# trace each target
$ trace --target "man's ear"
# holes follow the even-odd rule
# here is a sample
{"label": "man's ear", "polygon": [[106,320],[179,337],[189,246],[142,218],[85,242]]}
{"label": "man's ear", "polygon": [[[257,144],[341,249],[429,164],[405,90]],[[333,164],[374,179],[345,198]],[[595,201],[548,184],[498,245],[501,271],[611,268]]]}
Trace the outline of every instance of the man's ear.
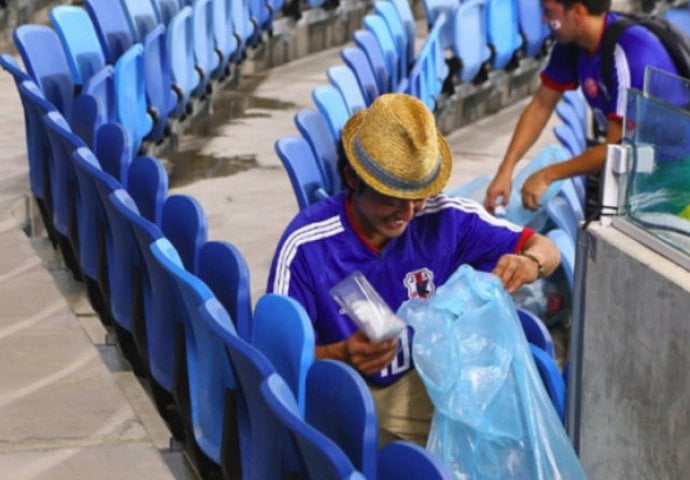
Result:
{"label": "man's ear", "polygon": [[348,187],[352,191],[357,191],[357,189],[361,180],[348,163],[343,166],[343,171],[344,177]]}

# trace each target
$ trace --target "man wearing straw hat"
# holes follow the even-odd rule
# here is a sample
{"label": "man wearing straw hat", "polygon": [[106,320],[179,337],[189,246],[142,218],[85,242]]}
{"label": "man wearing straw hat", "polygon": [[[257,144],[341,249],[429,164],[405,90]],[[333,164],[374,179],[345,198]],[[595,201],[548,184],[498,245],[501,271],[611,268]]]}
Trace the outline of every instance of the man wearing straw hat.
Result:
{"label": "man wearing straw hat", "polygon": [[342,145],[345,156],[341,171],[347,190],[300,212],[287,228],[278,245],[269,275],[268,290],[295,298],[304,306],[314,325],[316,340],[316,357],[338,359],[355,367],[367,380],[377,405],[381,444],[401,437],[424,445],[433,408],[411,361],[410,338],[406,329],[397,340],[371,342],[340,309],[330,294],[331,288],[354,271],[361,271],[393,311],[409,298],[427,298],[462,264],[468,264],[479,270],[496,273],[510,292],[555,270],[560,262],[559,252],[548,239],[529,230],[492,217],[476,202],[459,198],[450,198],[440,193],[451,174],[452,158],[448,144],[436,127],[433,115],[421,101],[406,94],[387,94],[379,97],[368,108],[353,115],[342,130]]}

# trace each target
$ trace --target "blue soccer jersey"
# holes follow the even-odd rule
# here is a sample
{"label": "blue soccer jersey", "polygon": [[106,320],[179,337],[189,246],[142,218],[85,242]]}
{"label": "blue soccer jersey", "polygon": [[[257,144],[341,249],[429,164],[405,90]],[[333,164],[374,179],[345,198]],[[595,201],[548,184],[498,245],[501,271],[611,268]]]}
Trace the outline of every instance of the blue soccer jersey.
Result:
{"label": "blue soccer jersey", "polygon": [[[576,88],[580,85],[591,108],[595,119],[600,129],[606,132],[608,119],[622,119],[626,109],[626,92],[628,88],[643,89],[645,67],[652,66],[673,73],[677,72],[672,60],[660,40],[644,27],[636,25],[627,28],[620,36],[613,52],[611,81],[612,91],[608,91],[601,74],[601,45],[591,54],[575,44],[554,44],[547,66],[541,75],[543,83],[551,88],[562,91]],[[605,21],[607,26],[621,16],[612,12],[608,12]]]}
{"label": "blue soccer jersey", "polygon": [[[343,193],[300,212],[288,227],[280,241],[269,274],[267,291],[292,296],[304,306],[314,325],[317,344],[327,344],[345,340],[358,329],[330,295],[331,288],[355,270],[361,271],[394,312],[405,301],[412,298],[427,298],[434,294],[436,287],[443,284],[460,265],[468,264],[480,271],[491,271],[502,254],[519,251],[533,232],[492,216],[474,201],[442,195],[430,198],[424,207],[411,221],[402,236],[390,240],[382,251],[377,251],[354,229],[349,212],[348,193]],[[412,368],[410,332],[406,331],[400,336],[398,356],[391,365],[369,379],[385,386]]]}

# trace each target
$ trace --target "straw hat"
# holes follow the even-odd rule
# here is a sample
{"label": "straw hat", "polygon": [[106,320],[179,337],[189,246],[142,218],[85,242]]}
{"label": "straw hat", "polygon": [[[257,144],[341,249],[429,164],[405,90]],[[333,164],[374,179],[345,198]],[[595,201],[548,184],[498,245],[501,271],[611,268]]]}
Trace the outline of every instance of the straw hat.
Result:
{"label": "straw hat", "polygon": [[410,199],[426,198],[441,192],[450,175],[452,166],[451,152],[445,139],[436,127],[434,117],[428,108],[417,98],[404,94],[386,94],[380,96],[367,108],[353,115],[344,126],[342,133],[343,148],[350,165],[365,183],[380,193],[397,198]]}

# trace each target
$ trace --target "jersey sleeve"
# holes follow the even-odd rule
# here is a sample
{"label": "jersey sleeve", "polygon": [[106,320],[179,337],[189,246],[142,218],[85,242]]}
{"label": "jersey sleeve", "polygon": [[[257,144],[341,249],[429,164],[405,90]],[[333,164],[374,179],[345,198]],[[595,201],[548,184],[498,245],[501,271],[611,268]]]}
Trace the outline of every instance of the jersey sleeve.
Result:
{"label": "jersey sleeve", "polygon": [[553,47],[546,67],[541,74],[542,83],[548,87],[560,91],[571,90],[577,88],[578,84],[577,64],[578,58],[578,49],[573,45],[556,43]]}

